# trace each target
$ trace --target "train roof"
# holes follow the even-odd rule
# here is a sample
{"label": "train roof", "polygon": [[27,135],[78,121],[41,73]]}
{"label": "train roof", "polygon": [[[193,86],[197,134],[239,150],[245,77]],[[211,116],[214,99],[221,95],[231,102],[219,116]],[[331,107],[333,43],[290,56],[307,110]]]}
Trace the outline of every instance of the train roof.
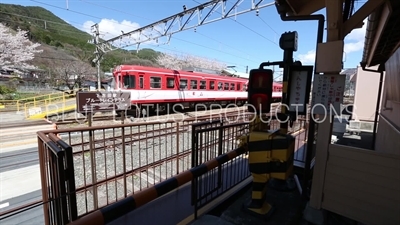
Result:
{"label": "train roof", "polygon": [[206,76],[212,78],[218,79],[219,78],[228,78],[233,81],[245,81],[249,80],[245,78],[240,78],[228,76],[214,74],[210,74],[201,72],[194,71],[176,70],[174,70],[163,68],[152,67],[135,65],[119,65],[114,69],[114,73],[115,71],[134,70],[140,70],[158,72],[169,74],[176,74],[191,75],[195,75]]}

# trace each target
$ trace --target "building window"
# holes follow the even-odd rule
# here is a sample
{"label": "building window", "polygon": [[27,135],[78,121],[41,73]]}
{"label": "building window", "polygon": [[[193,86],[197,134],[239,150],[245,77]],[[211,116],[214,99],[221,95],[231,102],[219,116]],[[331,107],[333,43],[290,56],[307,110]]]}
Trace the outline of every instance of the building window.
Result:
{"label": "building window", "polygon": [[175,86],[175,79],[173,78],[167,78],[167,88],[174,88]]}
{"label": "building window", "polygon": [[180,89],[187,89],[188,86],[187,79],[180,79]]}
{"label": "building window", "polygon": [[198,89],[197,86],[197,80],[191,80],[191,89],[193,90],[197,90]]}
{"label": "building window", "polygon": [[206,89],[206,81],[205,80],[201,80],[200,83],[200,89]]}
{"label": "building window", "polygon": [[124,88],[127,89],[134,89],[135,87],[135,76],[133,75],[127,75],[123,77],[124,81]]}
{"label": "building window", "polygon": [[161,88],[161,77],[150,77],[150,87],[153,88]]}
{"label": "building window", "polygon": [[209,88],[210,90],[214,90],[215,88],[215,81],[210,81],[209,84]]}

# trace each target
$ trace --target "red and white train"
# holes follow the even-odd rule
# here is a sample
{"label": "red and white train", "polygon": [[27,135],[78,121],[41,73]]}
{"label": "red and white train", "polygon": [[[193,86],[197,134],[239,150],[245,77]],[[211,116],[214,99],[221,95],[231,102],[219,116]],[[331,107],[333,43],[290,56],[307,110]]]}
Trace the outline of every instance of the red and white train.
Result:
{"label": "red and white train", "polygon": [[[153,111],[163,112],[168,109],[176,108],[176,106],[195,109],[198,104],[209,107],[215,104],[226,106],[233,103],[239,106],[244,105],[247,100],[247,89],[248,79],[220,75],[200,72],[188,71],[181,71],[159,68],[131,65],[120,65],[115,68],[113,72],[113,80],[111,84],[111,90],[126,91],[131,92],[131,99],[132,109],[145,109]],[[273,90],[273,95],[274,101],[280,101],[282,94],[282,84],[278,83],[274,83]]]}

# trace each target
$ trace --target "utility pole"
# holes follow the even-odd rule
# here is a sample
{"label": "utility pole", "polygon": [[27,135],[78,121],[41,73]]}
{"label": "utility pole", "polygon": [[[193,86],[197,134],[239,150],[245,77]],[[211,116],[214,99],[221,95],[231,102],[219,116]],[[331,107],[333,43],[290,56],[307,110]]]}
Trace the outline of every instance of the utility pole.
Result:
{"label": "utility pole", "polygon": [[98,91],[102,90],[101,89],[101,83],[100,66],[100,62],[102,54],[100,48],[99,49],[100,38],[99,27],[97,23],[91,27],[93,35],[93,43],[95,44],[96,48],[95,53],[94,51],[96,58],[92,61],[96,63],[97,69],[97,73]]}

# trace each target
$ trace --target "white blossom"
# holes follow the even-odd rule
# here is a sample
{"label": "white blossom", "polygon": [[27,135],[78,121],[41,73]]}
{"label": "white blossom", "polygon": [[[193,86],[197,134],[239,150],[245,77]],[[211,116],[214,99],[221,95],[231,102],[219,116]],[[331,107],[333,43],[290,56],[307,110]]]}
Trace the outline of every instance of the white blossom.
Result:
{"label": "white blossom", "polygon": [[157,63],[162,66],[169,69],[180,70],[187,68],[194,67],[205,69],[220,71],[221,71],[226,68],[226,65],[216,60],[204,58],[196,56],[190,55],[176,55],[163,53],[159,55],[157,59]]}
{"label": "white blossom", "polygon": [[77,87],[81,87],[86,79],[96,79],[96,69],[92,67],[88,64],[80,61],[68,61],[70,62],[65,62],[61,65],[55,66],[53,69],[55,79],[58,80],[59,85],[63,85],[67,86],[70,90],[72,90]]}
{"label": "white blossom", "polygon": [[31,65],[27,62],[35,58],[35,53],[41,53],[43,50],[36,49],[41,45],[38,43],[33,43],[28,39],[27,32],[20,29],[14,32],[10,29],[4,25],[0,23],[0,68],[13,68],[17,67],[30,68],[37,68]]}

